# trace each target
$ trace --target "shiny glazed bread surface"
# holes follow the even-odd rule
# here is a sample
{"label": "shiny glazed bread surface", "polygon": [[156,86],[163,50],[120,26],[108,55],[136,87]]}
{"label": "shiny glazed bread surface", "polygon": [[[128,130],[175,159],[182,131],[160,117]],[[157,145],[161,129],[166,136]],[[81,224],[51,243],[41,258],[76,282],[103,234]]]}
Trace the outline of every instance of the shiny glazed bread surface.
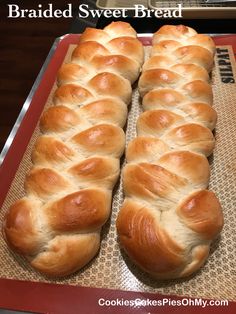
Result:
{"label": "shiny glazed bread surface", "polygon": [[145,63],[138,83],[144,111],[140,116],[137,122],[137,137],[129,143],[126,154],[128,162],[123,171],[123,177],[125,200],[117,218],[117,228],[121,244],[131,259],[145,271],[154,277],[165,279],[183,277],[190,275],[201,267],[208,256],[211,242],[221,231],[223,224],[223,218],[220,204],[214,193],[207,190],[210,175],[210,171],[207,157],[212,154],[215,142],[212,132],[216,124],[217,114],[211,106],[213,101],[212,89],[210,85],[208,72],[212,69],[214,57],[215,47],[211,38],[205,35],[197,34],[195,30],[185,26],[172,26],[166,25],[154,34],[151,55]]}
{"label": "shiny glazed bread surface", "polygon": [[79,43],[73,52],[70,63],[62,65],[57,76],[58,87],[54,94],[53,105],[43,113],[40,122],[40,127],[43,134],[38,138],[32,153],[33,167],[26,177],[25,182],[26,195],[11,206],[6,214],[3,231],[7,243],[11,249],[27,258],[32,266],[41,272],[49,276],[62,276],[70,274],[78,270],[88,263],[98,252],[100,245],[100,232],[110,214],[112,190],[119,176],[120,170],[120,164],[119,159],[123,153],[125,145],[125,135],[122,129],[126,122],[127,114],[127,106],[131,99],[132,89],[131,85],[138,77],[143,60],[143,47],[136,37],[136,32],[128,23],[120,22],[113,22],[102,30],[94,29],[88,29],[81,35]]}

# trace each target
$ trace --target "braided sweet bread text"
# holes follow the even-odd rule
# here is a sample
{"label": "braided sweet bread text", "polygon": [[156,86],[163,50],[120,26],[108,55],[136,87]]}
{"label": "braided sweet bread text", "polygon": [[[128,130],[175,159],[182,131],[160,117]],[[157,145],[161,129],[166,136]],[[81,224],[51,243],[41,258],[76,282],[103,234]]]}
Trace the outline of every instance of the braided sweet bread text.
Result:
{"label": "braided sweet bread text", "polygon": [[136,37],[136,32],[129,24],[122,22],[116,22],[107,26],[104,30],[88,29],[81,35],[79,44],[72,54],[72,62],[62,66],[58,74],[58,88],[55,93],[53,101],[54,105],[44,112],[40,121],[40,127],[43,134],[37,141],[32,154],[33,168],[27,176],[25,182],[26,196],[11,206],[5,218],[4,233],[7,242],[11,249],[24,256],[28,259],[33,267],[50,276],[62,276],[67,275],[81,268],[95,256],[99,249],[101,228],[109,217],[111,204],[112,190],[119,176],[120,166],[119,158],[123,154],[125,143],[125,135],[122,129],[126,122],[127,114],[127,106],[130,102],[132,90],[131,85],[138,77],[143,60],[143,47]]}
{"label": "braided sweet bread text", "polygon": [[164,26],[153,35],[153,45],[150,58],[145,62],[139,82],[139,89],[145,112],[140,115],[137,124],[137,133],[138,137],[129,143],[127,151],[127,163],[123,172],[123,180],[126,199],[119,213],[117,221],[117,228],[121,244],[129,255],[141,268],[157,278],[167,279],[187,276],[201,267],[208,255],[211,241],[219,234],[223,225],[223,220],[220,203],[213,192],[206,190],[209,182],[210,171],[207,157],[212,153],[214,146],[214,138],[212,132],[215,126],[217,115],[211,106],[213,98],[208,72],[212,69],[215,47],[210,37],[198,34],[191,28],[183,26]]}

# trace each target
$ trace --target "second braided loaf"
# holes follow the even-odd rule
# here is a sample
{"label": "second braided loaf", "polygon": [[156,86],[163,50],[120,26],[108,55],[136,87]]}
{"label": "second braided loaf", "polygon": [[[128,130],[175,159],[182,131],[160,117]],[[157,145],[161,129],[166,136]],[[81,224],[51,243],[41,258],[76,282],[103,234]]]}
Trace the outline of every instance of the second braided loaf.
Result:
{"label": "second braided loaf", "polygon": [[154,277],[167,279],[187,276],[191,274],[202,266],[208,255],[211,242],[218,235],[222,228],[223,220],[220,203],[213,192],[206,190],[209,182],[210,172],[207,156],[212,153],[215,142],[212,132],[215,126],[217,116],[215,111],[212,107],[213,96],[208,73],[212,69],[215,46],[210,37],[198,34],[190,27],[181,26],[165,26],[153,35],[153,45],[150,58],[145,62],[139,82],[139,89],[145,112],[140,115],[137,124],[137,137],[129,143],[126,155],[128,164],[124,168],[123,175],[124,189],[126,198],[117,218],[117,228],[121,244],[130,257],[143,269]]}

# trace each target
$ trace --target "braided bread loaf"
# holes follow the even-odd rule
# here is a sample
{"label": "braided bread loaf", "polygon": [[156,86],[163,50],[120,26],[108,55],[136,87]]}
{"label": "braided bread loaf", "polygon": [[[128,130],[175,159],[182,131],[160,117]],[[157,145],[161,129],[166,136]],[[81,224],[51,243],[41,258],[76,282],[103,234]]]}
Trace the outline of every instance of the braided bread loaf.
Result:
{"label": "braided bread loaf", "polygon": [[209,182],[210,171],[207,157],[212,153],[214,146],[214,138],[212,132],[215,126],[217,115],[211,106],[213,98],[208,72],[212,69],[215,46],[210,37],[198,34],[191,28],[183,26],[164,26],[154,34],[151,56],[144,64],[143,71],[139,81],[139,88],[140,94],[143,98],[143,107],[145,112],[140,115],[137,124],[137,133],[138,137],[129,143],[127,151],[127,163],[123,172],[123,180],[126,199],[119,213],[117,221],[117,228],[121,244],[129,255],[141,268],[155,277],[164,279],[188,276],[201,267],[208,256],[211,241],[219,234],[223,225],[223,219],[220,204],[214,193],[206,190]]}
{"label": "braided bread loaf", "polygon": [[111,204],[112,190],[119,176],[120,166],[119,158],[123,154],[125,143],[125,135],[122,128],[125,124],[127,116],[127,106],[130,102],[132,90],[131,85],[138,77],[143,60],[143,47],[136,37],[135,31],[129,24],[121,22],[109,24],[104,30],[88,29],[81,35],[79,44],[72,54],[72,62],[62,66],[58,74],[58,86],[53,99],[54,105],[44,112],[40,121],[40,127],[43,134],[37,141],[32,154],[33,168],[27,176],[25,182],[26,196],[11,206],[5,218],[4,231],[6,240],[11,249],[24,256],[28,259],[33,267],[50,276],[62,276],[67,275],[81,268],[95,256],[99,249],[101,228],[109,217]]}

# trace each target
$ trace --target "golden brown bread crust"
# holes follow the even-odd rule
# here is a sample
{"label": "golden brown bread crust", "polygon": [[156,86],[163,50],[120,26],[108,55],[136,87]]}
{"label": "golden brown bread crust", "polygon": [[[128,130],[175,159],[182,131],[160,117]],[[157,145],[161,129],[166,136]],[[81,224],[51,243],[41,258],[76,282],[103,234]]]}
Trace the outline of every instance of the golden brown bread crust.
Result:
{"label": "golden brown bread crust", "polygon": [[56,232],[85,232],[89,233],[89,232],[98,230],[102,226],[109,216],[111,196],[110,193],[93,189],[83,189],[83,190],[67,195],[59,200],[45,207],[44,213],[46,217],[49,228]]}
{"label": "golden brown bread crust", "polygon": [[89,70],[85,67],[82,66],[78,64],[68,63],[70,64],[63,64],[59,70],[58,73],[57,77],[57,81],[58,85],[63,85],[72,82],[83,82],[84,78],[89,76]]}
{"label": "golden brown bread crust", "polygon": [[220,204],[214,193],[206,190],[203,190],[192,195],[179,206],[176,211],[179,216],[184,220],[186,225],[191,229],[196,232],[202,235],[206,239],[210,240],[218,235],[221,230],[223,223],[223,216],[220,210]]}
{"label": "golden brown bread crust", "polygon": [[[144,163],[138,164],[128,164],[123,173],[124,177],[124,189],[127,196],[131,196],[136,198],[150,202],[157,203],[163,199],[165,199],[168,204],[177,200],[178,190],[183,189],[187,186],[187,182],[183,178],[179,177],[171,172],[158,165],[154,164]],[[167,207],[165,203],[163,203],[163,207]]]}
{"label": "golden brown bread crust", "polygon": [[105,71],[107,70],[107,66],[113,72],[121,75],[128,80],[133,83],[137,78],[139,74],[139,70],[137,67],[137,62],[136,62],[132,60],[128,57],[120,55],[109,55],[107,56],[95,56],[92,61],[92,65],[98,72]]}
{"label": "golden brown bread crust", "polygon": [[38,138],[35,144],[34,148],[32,152],[32,159],[33,163],[38,165],[45,166],[57,165],[61,163],[69,162],[71,159],[72,161],[75,156],[76,152],[74,151],[64,143],[60,140],[58,140],[51,136],[46,135]]}
{"label": "golden brown bread crust", "polygon": [[86,102],[93,99],[93,94],[87,89],[78,85],[74,84],[65,84],[67,85],[63,85],[56,90],[54,96],[54,103],[57,105],[71,105],[76,106],[74,105],[79,105],[84,102]]}
{"label": "golden brown bread crust", "polygon": [[[58,87],[53,98],[53,105],[44,112],[40,120],[40,128],[43,134],[38,138],[32,153],[33,167],[26,177],[25,184],[26,196],[12,205],[6,215],[3,231],[6,241],[11,249],[26,257],[32,266],[46,275],[59,277],[68,275],[80,269],[90,261],[98,252],[100,245],[100,232],[110,214],[112,190],[119,176],[120,168],[120,159],[125,147],[125,135],[123,129],[127,116],[127,107],[131,99],[132,90],[131,85],[138,77],[143,60],[143,48],[134,30],[128,23],[116,22],[102,30],[88,29],[82,34],[79,44],[72,54],[72,62],[62,66],[58,73],[57,80]],[[132,50],[132,56],[128,53]]]}
{"label": "golden brown bread crust", "polygon": [[47,198],[51,196],[59,191],[62,191],[70,186],[69,182],[62,176],[59,173],[52,169],[48,168],[34,167],[27,175],[25,181],[25,189],[27,193],[37,196],[42,199]]}
{"label": "golden brown bread crust", "polygon": [[37,217],[36,213],[33,209],[41,206],[40,201],[32,203],[27,198],[23,198],[18,201],[11,206],[5,218],[4,227],[4,233],[8,242],[8,245],[18,253],[30,255],[36,253],[42,244],[42,240],[39,233],[37,232],[36,227]]}
{"label": "golden brown bread crust", "polygon": [[150,58],[145,62],[139,82],[139,89],[145,112],[141,114],[137,122],[137,137],[128,144],[126,156],[128,163],[124,168],[122,176],[124,185],[125,200],[117,218],[117,229],[121,245],[132,260],[145,271],[156,278],[166,279],[189,276],[203,265],[208,256],[210,245],[212,241],[221,231],[223,224],[223,217],[220,204],[214,193],[206,190],[209,182],[210,170],[207,158],[213,151],[215,142],[212,132],[216,125],[217,115],[212,106],[213,96],[208,73],[212,68],[215,49],[213,41],[210,37],[198,34],[192,29],[185,26],[170,26],[166,25],[153,35],[153,46]]}
{"label": "golden brown bread crust", "polygon": [[117,98],[115,97],[119,98],[126,103],[129,103],[131,100],[131,96],[132,90],[129,82],[121,77],[119,77],[116,75],[112,73],[104,72],[105,73],[100,73],[93,77],[88,84],[88,86],[94,90],[98,96],[102,95]]}
{"label": "golden brown bread crust", "polygon": [[120,157],[124,148],[125,142],[125,135],[122,129],[116,127],[112,125],[104,124],[99,124],[83,131],[73,137],[72,140],[74,142],[78,145],[88,153],[108,155],[111,154],[115,157]]}
{"label": "golden brown bread crust", "polygon": [[99,157],[95,157],[84,160],[68,169],[68,173],[72,174],[78,183],[78,184],[82,184],[90,180],[90,185],[95,187],[96,186],[107,189],[113,189],[114,185],[118,178],[120,170],[119,160],[117,158]]}
{"label": "golden brown bread crust", "polygon": [[48,276],[57,277],[59,273],[61,277],[73,273],[87,264],[94,256],[94,252],[96,252],[99,250],[100,242],[100,237],[99,233],[92,233],[88,234],[81,234],[80,237],[73,235],[65,235],[57,236],[52,240],[50,241],[46,252],[42,252],[34,258],[30,260],[32,266]]}
{"label": "golden brown bread crust", "polygon": [[94,40],[103,43],[104,41],[108,41],[111,38],[129,37],[133,38],[132,37],[136,38],[137,35],[134,29],[133,29],[129,23],[118,21],[120,22],[113,22],[106,26],[103,30],[91,28],[87,28],[83,34],[82,33],[80,41],[83,42],[88,41],[92,41]]}
{"label": "golden brown bread crust", "polygon": [[[80,42],[76,48],[74,50],[72,54],[72,57],[73,65],[77,63],[76,62],[77,60],[80,64],[82,61],[87,62],[91,62],[94,56],[101,55],[105,56],[110,54],[108,49],[103,46],[103,45],[96,41],[81,42],[81,36],[80,38]],[[64,67],[65,66],[62,66],[62,70]],[[60,72],[59,70],[59,74],[60,76]]]}
{"label": "golden brown bread crust", "polygon": [[40,127],[42,131],[44,133],[52,131],[53,132],[62,132],[68,129],[77,125],[80,121],[79,117],[74,111],[67,107],[65,106],[59,105],[54,107],[50,107],[42,116],[40,120]]}
{"label": "golden brown bread crust", "polygon": [[137,162],[146,161],[151,162],[157,159],[158,157],[164,153],[169,151],[169,147],[162,141],[156,138],[139,136],[131,141],[128,146],[126,152],[126,156],[127,162],[131,162],[132,161]]}
{"label": "golden brown bread crust", "polygon": [[208,161],[206,157],[202,155],[188,151],[174,151],[163,154],[159,159],[158,162],[161,166],[177,175],[182,177],[188,180],[190,184],[194,185],[198,188],[206,187],[206,182],[208,182],[210,175],[210,171]]}
{"label": "golden brown bread crust", "polygon": [[[117,221],[117,225],[120,235],[120,241],[125,248],[129,255],[134,261],[139,266],[154,277],[160,279],[167,279],[179,277],[184,277],[189,275],[193,272],[200,268],[208,256],[209,250],[209,246],[207,242],[191,248],[191,243],[189,240],[189,260],[185,253],[185,248],[180,246],[173,237],[163,228],[159,222],[159,218],[156,211],[154,211],[149,208],[130,200],[126,200],[119,214]],[[170,228],[174,228],[170,224]]]}
{"label": "golden brown bread crust", "polygon": [[161,227],[156,221],[155,217],[152,212],[147,209],[149,208],[142,207],[137,204],[127,201],[122,208],[117,221],[117,227],[120,233],[121,241],[130,255],[136,262],[139,265],[145,269],[154,272],[163,273],[170,272],[181,266],[183,258],[184,252]]}
{"label": "golden brown bread crust", "polygon": [[149,92],[144,96],[143,101],[143,106],[144,110],[161,109],[167,109],[173,112],[177,109],[179,113],[181,111],[189,118],[204,125],[210,129],[213,130],[216,124],[217,119],[217,115],[214,109],[210,106],[212,103],[212,97],[208,95],[201,94],[193,98],[194,102],[190,102],[193,95],[190,94],[185,96],[185,95],[172,89],[162,89],[158,90],[153,90]]}
{"label": "golden brown bread crust", "polygon": [[92,122],[93,123],[98,120],[102,122],[107,122],[112,124],[119,125],[122,127],[124,126],[126,122],[127,110],[127,106],[125,103],[118,99],[114,98],[102,98],[102,99],[95,101],[83,106],[81,109],[80,113],[84,116],[84,118]]}

